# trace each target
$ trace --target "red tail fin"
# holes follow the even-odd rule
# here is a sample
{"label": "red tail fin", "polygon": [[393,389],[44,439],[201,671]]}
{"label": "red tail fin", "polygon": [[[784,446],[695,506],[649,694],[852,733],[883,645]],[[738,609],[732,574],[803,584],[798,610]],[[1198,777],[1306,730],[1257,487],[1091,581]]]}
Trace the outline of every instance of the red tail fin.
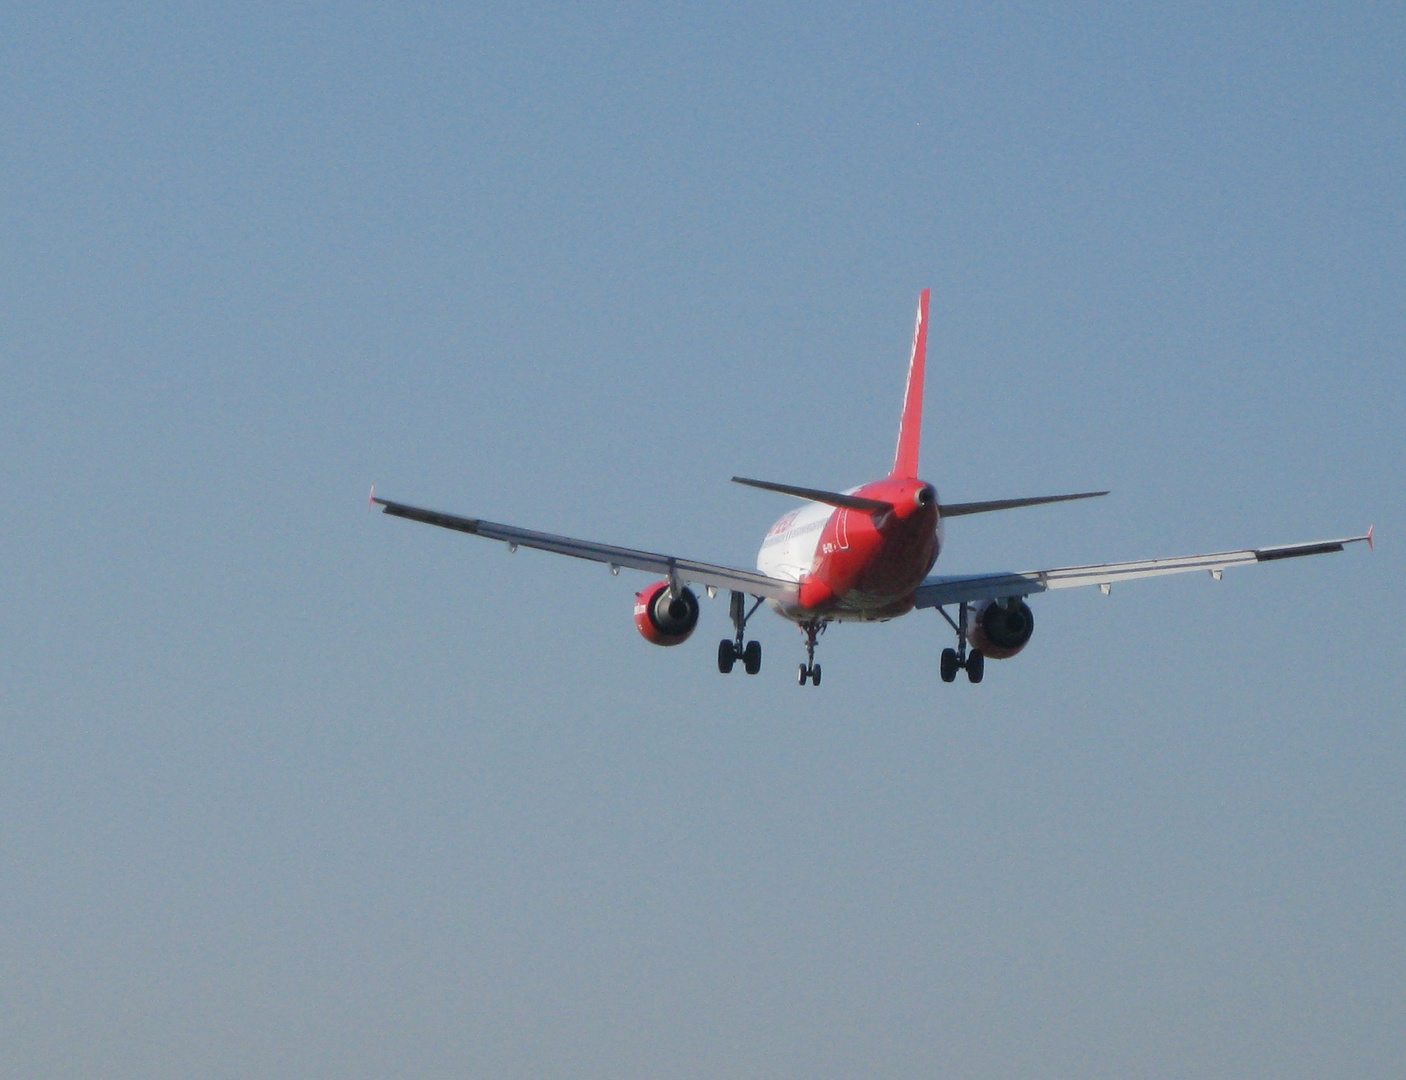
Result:
{"label": "red tail fin", "polygon": [[924,289],[920,296],[906,391],[902,413],[895,464],[891,475],[896,478],[917,478],[919,466],[930,289]]}

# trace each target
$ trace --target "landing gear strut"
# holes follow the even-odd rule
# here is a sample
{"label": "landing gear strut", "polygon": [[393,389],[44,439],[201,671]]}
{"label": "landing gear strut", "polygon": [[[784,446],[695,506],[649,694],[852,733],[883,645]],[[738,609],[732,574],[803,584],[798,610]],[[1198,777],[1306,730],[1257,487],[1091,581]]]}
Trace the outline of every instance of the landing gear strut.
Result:
{"label": "landing gear strut", "polygon": [[959,670],[965,669],[970,682],[974,684],[980,683],[984,675],[984,653],[978,649],[968,650],[966,628],[967,624],[968,604],[964,601],[960,606],[958,619],[954,621],[943,606],[939,606],[938,610],[956,632],[958,640],[957,649],[943,649],[940,662],[940,673],[942,681],[948,683],[954,682]]}
{"label": "landing gear strut", "polygon": [[815,686],[821,685],[822,667],[814,661],[814,654],[818,638],[824,631],[829,622],[823,620],[813,619],[800,624],[806,635],[807,661],[799,666],[798,684],[804,686],[808,680]]}
{"label": "landing gear strut", "polygon": [[738,591],[730,591],[730,616],[735,632],[734,639],[721,639],[718,649],[718,670],[724,674],[730,673],[736,661],[741,660],[748,675],[756,675],[761,669],[761,645],[759,641],[744,642],[746,624],[762,603],[763,597],[758,597],[749,611],[746,607],[746,595]]}

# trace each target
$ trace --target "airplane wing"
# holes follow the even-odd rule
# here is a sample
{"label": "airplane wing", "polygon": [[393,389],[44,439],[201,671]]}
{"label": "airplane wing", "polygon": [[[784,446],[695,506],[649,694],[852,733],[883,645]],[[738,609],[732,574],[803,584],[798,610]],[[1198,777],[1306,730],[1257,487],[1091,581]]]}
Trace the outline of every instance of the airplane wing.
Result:
{"label": "airplane wing", "polygon": [[511,549],[521,546],[565,555],[610,565],[613,569],[621,567],[649,572],[683,583],[694,583],[708,588],[733,590],[771,599],[795,598],[797,583],[751,571],[720,566],[677,557],[592,542],[419,508],[379,498],[373,495],[370,501],[381,506],[385,514],[481,536],[507,543]]}
{"label": "airplane wing", "polygon": [[1225,568],[1289,558],[1342,551],[1346,544],[1360,542],[1372,543],[1372,528],[1365,535],[1324,541],[1170,558],[1061,568],[1016,573],[1004,572],[980,575],[930,577],[915,591],[915,607],[923,608],[968,602],[1026,596],[1050,590],[1097,585],[1107,592],[1115,582],[1204,570],[1219,580]]}

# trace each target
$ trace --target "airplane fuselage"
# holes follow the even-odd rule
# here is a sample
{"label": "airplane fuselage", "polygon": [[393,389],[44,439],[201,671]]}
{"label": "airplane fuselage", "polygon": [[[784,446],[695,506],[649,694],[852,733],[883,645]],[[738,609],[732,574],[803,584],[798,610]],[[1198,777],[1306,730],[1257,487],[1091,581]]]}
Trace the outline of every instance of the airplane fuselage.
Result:
{"label": "airplane fuselage", "polygon": [[885,478],[842,493],[889,503],[893,509],[875,512],[808,502],[780,519],[770,529],[758,554],[757,567],[764,574],[797,582],[796,599],[775,601],[772,606],[783,616],[798,622],[819,618],[840,621],[868,621],[888,619],[905,613],[913,607],[913,592],[933,567],[941,547],[941,521],[935,489],[919,479]]}

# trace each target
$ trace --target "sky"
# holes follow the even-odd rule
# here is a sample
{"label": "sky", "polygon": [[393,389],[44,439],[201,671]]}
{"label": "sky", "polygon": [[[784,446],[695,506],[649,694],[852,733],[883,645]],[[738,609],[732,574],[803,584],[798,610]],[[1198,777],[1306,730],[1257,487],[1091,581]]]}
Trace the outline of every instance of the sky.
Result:
{"label": "sky", "polygon": [[[1402,537],[1406,534],[1406,13],[1399,4],[386,4],[16,3],[0,9],[0,444],[8,507],[0,543],[0,1073],[24,1077],[965,1078],[1396,1077],[1406,1052],[1406,760]],[[365,493],[572,535],[746,567],[786,498],[729,484],[733,474],[835,490],[883,475],[891,462],[915,301],[933,288],[923,472],[951,502],[1111,488],[1107,499],[953,521],[940,572],[1028,569],[1358,535],[1375,522],[1378,549],[1036,598],[1033,641],[978,685],[940,683],[937,657],[952,635],[931,611],[823,638],[824,686],[796,686],[802,636],[768,612],[757,615],[762,674],[716,673],[725,596],[681,648],[652,648],[632,627],[633,593],[649,579],[372,514]]]}

